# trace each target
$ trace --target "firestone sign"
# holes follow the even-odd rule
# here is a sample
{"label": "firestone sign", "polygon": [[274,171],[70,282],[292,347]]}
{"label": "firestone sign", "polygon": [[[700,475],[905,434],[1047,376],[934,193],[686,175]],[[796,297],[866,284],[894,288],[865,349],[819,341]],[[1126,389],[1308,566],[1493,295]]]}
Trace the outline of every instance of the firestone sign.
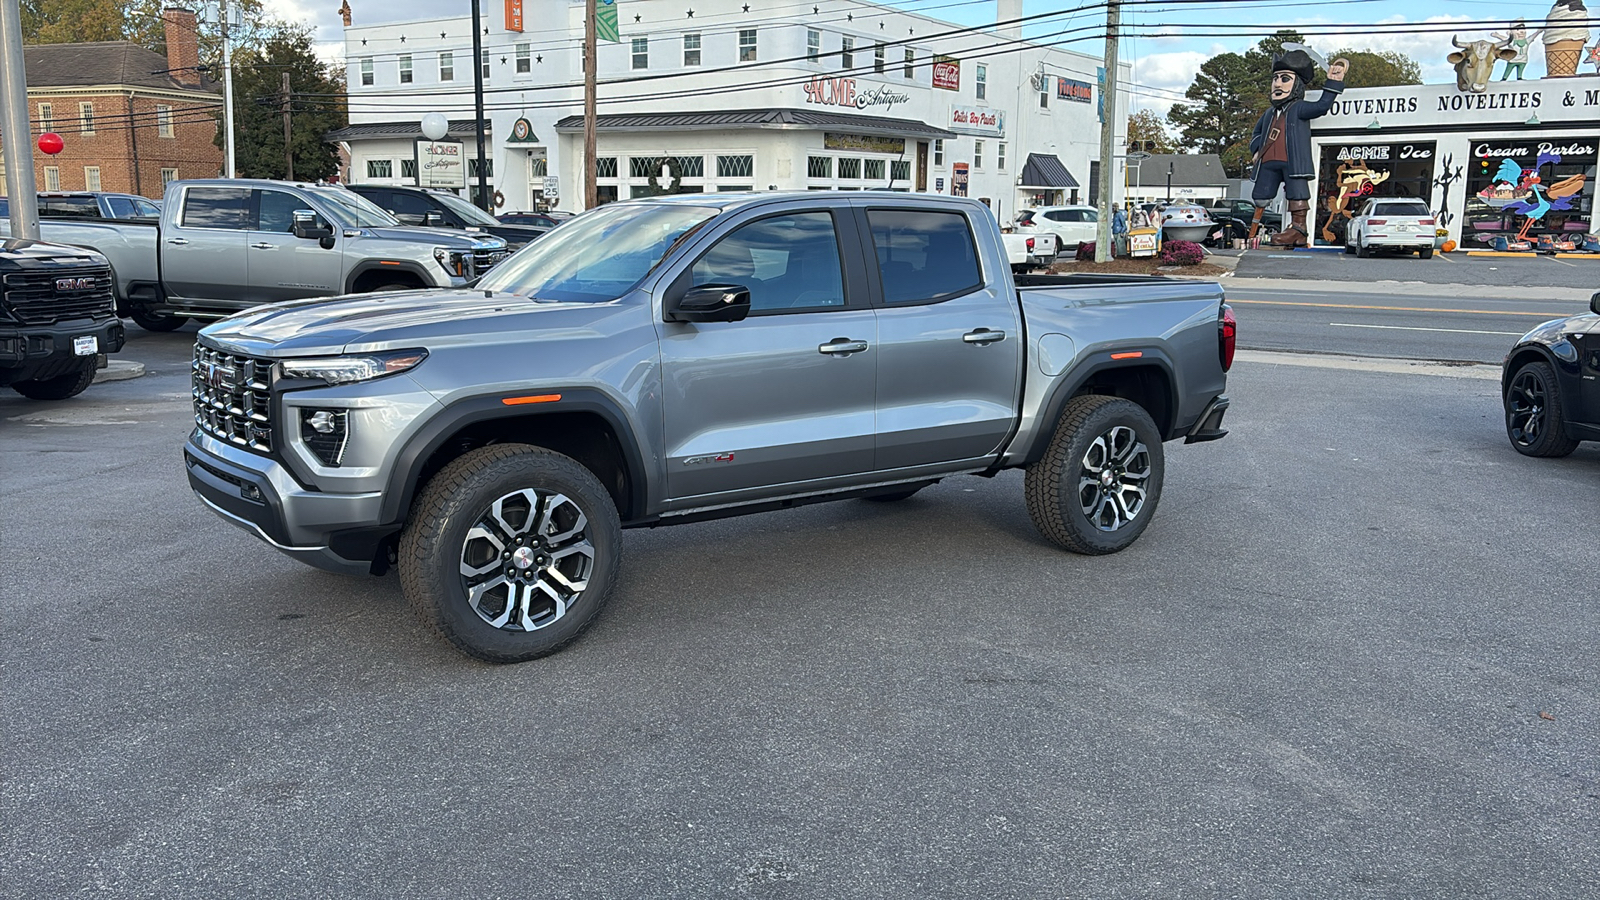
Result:
{"label": "firestone sign", "polygon": [[1057,77],[1057,98],[1079,102],[1088,103],[1093,101],[1094,95],[1094,87],[1088,83],[1062,77]]}
{"label": "firestone sign", "polygon": [[812,78],[803,85],[807,103],[845,107],[858,109],[881,108],[888,111],[900,104],[909,103],[911,98],[909,94],[897,92],[888,87],[858,89],[855,78]]}
{"label": "firestone sign", "polygon": [[952,107],[949,130],[957,133],[999,138],[1004,137],[1004,115],[1002,111],[990,108]]}

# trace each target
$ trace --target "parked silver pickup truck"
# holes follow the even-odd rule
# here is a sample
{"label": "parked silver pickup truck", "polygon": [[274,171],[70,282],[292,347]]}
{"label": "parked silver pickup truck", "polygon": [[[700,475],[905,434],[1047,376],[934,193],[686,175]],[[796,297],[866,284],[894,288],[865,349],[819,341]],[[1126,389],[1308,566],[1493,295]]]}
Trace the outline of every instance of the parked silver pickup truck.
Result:
{"label": "parked silver pickup truck", "polygon": [[1131,276],[1012,276],[993,215],[978,201],[916,194],[821,193],[696,195],[607,204],[551,231],[468,290],[427,290],[266,306],[201,329],[192,363],[195,425],[183,451],[191,487],[211,510],[299,560],[337,572],[379,574],[397,564],[404,594],[426,623],[470,656],[506,663],[557,651],[592,622],[617,581],[622,528],[673,524],[841,498],[898,501],[945,477],[1023,468],[1027,510],[1044,537],[1069,550],[1097,555],[1127,548],[1148,526],[1163,491],[1165,441],[1222,438],[1226,376],[1234,351],[1234,321],[1218,284]]}
{"label": "parked silver pickup truck", "polygon": [[191,318],[220,318],[262,303],[341,294],[426,287],[459,287],[481,275],[510,254],[503,239],[448,230],[406,227],[365,199],[341,187],[258,180],[175,180],[167,186],[160,222],[40,220],[43,239],[96,250],[108,258],[114,273],[119,311],[148,330],[172,331]]}

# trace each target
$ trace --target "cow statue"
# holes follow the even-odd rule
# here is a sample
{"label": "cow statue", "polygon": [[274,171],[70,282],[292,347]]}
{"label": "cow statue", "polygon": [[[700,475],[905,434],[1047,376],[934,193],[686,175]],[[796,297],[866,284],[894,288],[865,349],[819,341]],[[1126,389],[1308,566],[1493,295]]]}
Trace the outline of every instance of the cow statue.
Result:
{"label": "cow statue", "polygon": [[1477,40],[1465,43],[1454,35],[1451,42],[1458,49],[1448,55],[1447,60],[1454,65],[1457,76],[1458,91],[1469,93],[1484,93],[1492,77],[1497,62],[1501,60],[1511,61],[1518,55],[1516,48],[1488,40]]}

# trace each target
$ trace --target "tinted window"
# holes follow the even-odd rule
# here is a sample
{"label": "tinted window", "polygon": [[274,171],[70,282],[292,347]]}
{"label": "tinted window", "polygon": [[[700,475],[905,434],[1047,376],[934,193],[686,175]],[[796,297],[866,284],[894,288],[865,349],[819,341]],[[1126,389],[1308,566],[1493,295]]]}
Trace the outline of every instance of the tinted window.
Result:
{"label": "tinted window", "polygon": [[370,199],[392,212],[397,216],[406,216],[408,222],[413,218],[420,224],[428,212],[436,210],[433,204],[423,197],[399,191],[365,195]]}
{"label": "tinted window", "polygon": [[38,211],[40,216],[53,217],[85,217],[94,218],[102,216],[95,197],[40,197],[38,201]]}
{"label": "tinted window", "polygon": [[770,217],[745,225],[718,242],[692,268],[692,284],[739,284],[750,288],[752,311],[816,309],[845,306],[841,260],[832,215],[823,211]]}
{"label": "tinted window", "polygon": [[113,197],[105,199],[113,218],[129,218],[137,215],[133,202],[129,198],[117,197]]}
{"label": "tinted window", "polygon": [[295,195],[280,191],[270,190],[259,191],[259,209],[257,230],[263,232],[288,233],[293,231],[293,211],[303,209],[310,209],[309,204]]}
{"label": "tinted window", "polygon": [[147,200],[135,200],[136,215],[143,217],[155,217],[159,218],[161,212],[160,208],[154,203]]}
{"label": "tinted window", "polygon": [[1419,202],[1399,203],[1389,203],[1375,204],[1372,214],[1378,214],[1398,216],[1417,216],[1426,217],[1432,214],[1425,204]]}
{"label": "tinted window", "polygon": [[237,188],[211,187],[191,187],[185,193],[181,221],[182,227],[243,230],[247,227],[249,190]]}
{"label": "tinted window", "polygon": [[918,210],[870,210],[868,214],[876,256],[882,278],[884,297],[887,303],[910,303],[940,300],[966,293],[980,286],[982,281],[971,231],[966,217],[961,214]]}

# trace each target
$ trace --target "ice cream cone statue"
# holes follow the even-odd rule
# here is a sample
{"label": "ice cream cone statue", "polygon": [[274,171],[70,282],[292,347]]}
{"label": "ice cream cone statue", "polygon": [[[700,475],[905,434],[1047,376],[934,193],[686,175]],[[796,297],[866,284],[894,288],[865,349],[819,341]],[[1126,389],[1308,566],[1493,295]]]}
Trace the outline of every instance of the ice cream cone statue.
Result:
{"label": "ice cream cone statue", "polygon": [[1576,74],[1577,67],[1590,34],[1587,24],[1589,14],[1582,0],[1556,0],[1548,15],[1542,38],[1545,50],[1548,77],[1569,77]]}

